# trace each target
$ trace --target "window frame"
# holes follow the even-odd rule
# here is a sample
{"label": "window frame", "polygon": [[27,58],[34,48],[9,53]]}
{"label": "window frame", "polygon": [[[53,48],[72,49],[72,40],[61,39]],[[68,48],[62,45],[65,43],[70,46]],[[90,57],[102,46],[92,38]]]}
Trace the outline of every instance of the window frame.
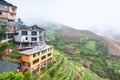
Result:
{"label": "window frame", "polygon": [[48,57],[52,55],[52,53],[48,53]]}
{"label": "window frame", "polygon": [[41,61],[42,60],[46,59],[46,55],[45,55],[41,57]]}
{"label": "window frame", "polygon": [[34,54],[33,53],[33,57],[36,57],[40,55],[40,53],[38,52]]}
{"label": "window frame", "polygon": [[37,36],[37,31],[31,31],[31,35],[33,36]]}
{"label": "window frame", "polygon": [[33,64],[35,64],[39,62],[39,58],[35,60],[34,59]]}
{"label": "window frame", "polygon": [[[21,35],[27,35],[28,35],[28,31],[21,31]],[[25,34],[23,34],[23,33],[24,33]]]}
{"label": "window frame", "polygon": [[[42,51],[42,55],[43,54],[47,52],[47,49],[46,49]],[[45,52],[44,53],[44,51],[45,51]]]}
{"label": "window frame", "polygon": [[0,12],[0,15],[2,15],[2,12]]}
{"label": "window frame", "polygon": [[[31,41],[38,41],[37,40],[37,37],[31,37]],[[36,40],[35,40],[35,39],[36,39]]]}

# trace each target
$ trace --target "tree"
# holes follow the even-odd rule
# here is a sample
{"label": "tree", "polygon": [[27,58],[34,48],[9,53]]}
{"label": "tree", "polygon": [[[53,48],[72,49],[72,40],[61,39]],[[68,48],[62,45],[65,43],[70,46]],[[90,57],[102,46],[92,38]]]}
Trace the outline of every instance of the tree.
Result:
{"label": "tree", "polygon": [[53,45],[55,46],[59,44],[58,41],[59,43],[60,38],[59,34],[57,32],[53,31],[48,31],[46,32],[45,33],[45,39],[48,44]]}
{"label": "tree", "polygon": [[82,38],[81,38],[78,43],[78,47],[80,48],[80,53],[83,54],[89,51],[87,50],[86,50],[85,46],[88,41],[88,38],[86,37]]}
{"label": "tree", "polygon": [[89,38],[85,37],[83,39],[82,37],[79,41],[79,44],[84,46],[87,42],[89,40],[87,39]]}
{"label": "tree", "polygon": [[27,27],[24,23],[21,18],[18,18],[16,22],[15,20],[15,24],[19,26],[21,30],[22,29]]}
{"label": "tree", "polygon": [[6,27],[1,24],[3,23],[0,23],[0,41],[4,38],[6,30]]}

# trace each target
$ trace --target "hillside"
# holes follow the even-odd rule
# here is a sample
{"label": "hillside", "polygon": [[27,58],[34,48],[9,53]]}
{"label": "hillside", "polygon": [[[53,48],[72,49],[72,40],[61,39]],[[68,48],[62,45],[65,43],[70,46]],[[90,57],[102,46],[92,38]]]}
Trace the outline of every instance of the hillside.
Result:
{"label": "hillside", "polygon": [[83,67],[80,63],[80,62],[69,60],[66,58],[60,55],[58,51],[55,50],[54,52],[54,56],[55,56],[57,60],[57,64],[53,66],[40,76],[39,80],[107,80],[103,78],[102,78],[97,75],[92,71],[88,68]]}
{"label": "hillside", "polygon": [[86,30],[78,30],[65,25],[54,23],[48,23],[44,25],[43,25],[47,32],[48,30],[51,31],[56,31],[61,37],[62,38],[63,38],[65,42],[76,42],[82,37],[88,37],[90,39],[99,41],[103,43],[108,46],[109,55],[118,56],[120,56],[120,42],[118,42],[114,40],[112,40],[108,38],[106,38],[102,36],[96,34],[90,31]]}

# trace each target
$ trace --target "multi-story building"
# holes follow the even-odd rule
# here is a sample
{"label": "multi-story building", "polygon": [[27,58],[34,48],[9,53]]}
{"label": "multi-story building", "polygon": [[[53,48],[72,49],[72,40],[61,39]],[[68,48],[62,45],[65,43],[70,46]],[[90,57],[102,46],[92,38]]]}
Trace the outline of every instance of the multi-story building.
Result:
{"label": "multi-story building", "polygon": [[6,23],[8,24],[5,24],[6,28],[6,34],[5,39],[14,39],[14,37],[17,33],[18,35],[19,27],[18,26],[10,23]]}
{"label": "multi-story building", "polygon": [[14,38],[14,36],[18,31],[18,26],[15,25],[11,22],[14,22],[16,15],[16,13],[17,7],[13,5],[12,4],[7,2],[4,0],[0,0],[0,21],[2,24],[2,25],[6,27],[6,39],[13,38]]}
{"label": "multi-story building", "polygon": [[0,0],[0,21],[4,22],[13,21],[15,20],[16,15],[16,11],[17,7],[3,0]]}
{"label": "multi-story building", "polygon": [[44,29],[41,28],[36,25],[22,29],[19,30],[18,35],[15,36],[15,41],[18,42],[19,47],[18,45],[18,47],[19,49],[32,48],[39,45],[39,46],[44,45],[45,45],[44,38]]}
{"label": "multi-story building", "polygon": [[50,61],[54,60],[53,51],[53,46],[44,45],[42,46],[37,46],[32,49],[26,50],[18,53],[21,55],[21,64],[20,68],[23,68],[20,70],[24,72],[27,71],[31,71],[31,72],[36,70],[36,71],[40,72],[42,67],[47,67],[47,65]]}

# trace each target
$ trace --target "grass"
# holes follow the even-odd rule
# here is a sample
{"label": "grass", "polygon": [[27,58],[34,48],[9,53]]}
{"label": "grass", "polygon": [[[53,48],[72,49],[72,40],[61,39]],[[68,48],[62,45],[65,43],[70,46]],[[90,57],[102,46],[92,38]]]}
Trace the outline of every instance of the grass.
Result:
{"label": "grass", "polygon": [[[20,55],[18,55],[19,51],[17,50],[13,50],[15,49],[17,44],[12,40],[8,41],[10,42],[2,43],[0,43],[0,51],[1,49],[0,54],[0,58],[1,60],[3,55],[4,57],[4,59],[8,61],[13,63],[18,64],[20,62],[18,60],[20,59]],[[13,51],[9,54],[5,54],[5,50],[7,49],[12,49]]]}

